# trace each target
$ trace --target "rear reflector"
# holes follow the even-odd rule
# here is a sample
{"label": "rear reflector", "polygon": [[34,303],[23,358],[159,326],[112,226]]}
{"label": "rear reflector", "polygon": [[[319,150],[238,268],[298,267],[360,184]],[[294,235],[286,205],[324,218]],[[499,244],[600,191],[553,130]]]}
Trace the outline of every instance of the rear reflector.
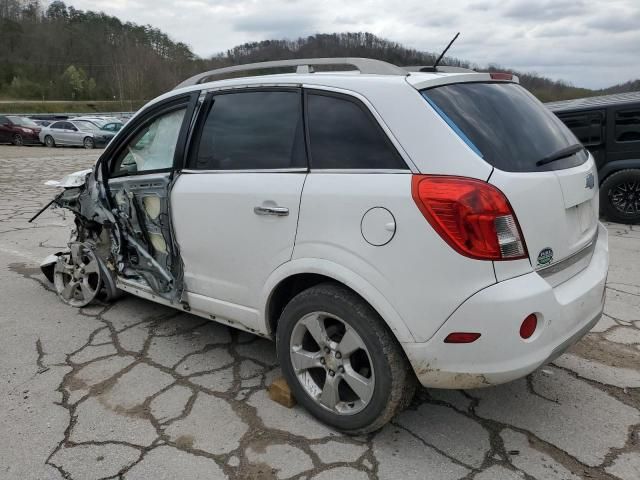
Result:
{"label": "rear reflector", "polygon": [[537,326],[537,317],[535,314],[531,314],[526,317],[521,325],[520,330],[520,334],[521,338],[526,339],[530,338],[536,330]]}
{"label": "rear reflector", "polygon": [[453,332],[446,337],[444,341],[446,343],[471,343],[478,339],[481,335],[480,333],[462,332]]}
{"label": "rear reflector", "polygon": [[490,73],[490,75],[491,79],[496,80],[512,81],[513,79],[513,75],[509,73],[499,72],[492,72],[494,73]]}
{"label": "rear reflector", "polygon": [[461,254],[471,258],[483,260],[513,260],[527,257],[526,247],[514,213],[504,194],[495,187],[481,180],[463,177],[420,175],[412,175],[412,195],[419,209],[439,235],[453,248]]}

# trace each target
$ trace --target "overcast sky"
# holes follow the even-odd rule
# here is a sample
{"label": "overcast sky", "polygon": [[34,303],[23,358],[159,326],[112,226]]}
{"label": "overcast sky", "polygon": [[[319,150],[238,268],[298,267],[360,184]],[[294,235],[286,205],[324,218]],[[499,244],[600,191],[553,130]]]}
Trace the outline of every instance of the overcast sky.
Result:
{"label": "overcast sky", "polygon": [[462,31],[450,55],[482,65],[493,63],[568,81],[577,86],[598,88],[640,77],[640,0],[386,0],[107,0],[67,0],[67,4],[83,10],[102,10],[123,20],[152,25],[168,33],[173,39],[189,44],[196,54],[205,57],[242,43],[267,39],[294,38],[320,33],[355,31],[367,31],[414,48],[431,52],[442,49],[455,32]]}

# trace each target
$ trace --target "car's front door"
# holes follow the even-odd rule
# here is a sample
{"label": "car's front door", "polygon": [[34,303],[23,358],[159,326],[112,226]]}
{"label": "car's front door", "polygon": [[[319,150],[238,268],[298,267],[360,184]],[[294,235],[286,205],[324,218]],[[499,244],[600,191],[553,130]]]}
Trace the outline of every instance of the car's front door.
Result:
{"label": "car's front door", "polygon": [[264,326],[259,320],[258,304],[265,281],[278,266],[290,260],[294,246],[302,188],[308,171],[306,157],[302,115],[302,95],[299,88],[220,92],[207,96],[201,109],[190,149],[186,168],[177,179],[171,195],[172,215],[184,269],[186,296],[191,306],[240,323],[249,328],[263,330]]}
{"label": "car's front door", "polygon": [[111,209],[118,224],[124,246],[121,250],[124,264],[124,278],[147,287],[160,296],[173,302],[180,301],[182,294],[182,266],[172,230],[169,200],[170,191],[175,165],[182,165],[185,141],[197,94],[178,98],[160,105],[143,115],[129,127],[118,144],[110,146],[104,157],[109,159],[102,167]]}

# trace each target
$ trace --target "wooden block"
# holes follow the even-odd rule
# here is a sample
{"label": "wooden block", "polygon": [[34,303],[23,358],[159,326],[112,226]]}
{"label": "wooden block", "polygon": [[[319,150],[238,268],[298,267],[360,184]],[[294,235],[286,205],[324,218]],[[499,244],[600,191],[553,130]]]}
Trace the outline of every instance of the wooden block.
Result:
{"label": "wooden block", "polygon": [[268,388],[268,392],[269,396],[273,401],[278,403],[288,408],[292,408],[297,403],[284,377],[279,377],[275,380],[274,380]]}

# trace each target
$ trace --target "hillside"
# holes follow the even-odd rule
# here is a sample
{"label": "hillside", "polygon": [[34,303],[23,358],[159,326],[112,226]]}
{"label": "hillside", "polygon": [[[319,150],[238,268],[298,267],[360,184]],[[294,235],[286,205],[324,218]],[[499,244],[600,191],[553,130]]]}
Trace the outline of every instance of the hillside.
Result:
{"label": "hillside", "polygon": [[[98,100],[117,101],[120,105],[152,98],[171,88],[190,75],[207,69],[243,63],[293,58],[354,56],[376,58],[400,65],[428,65],[434,61],[436,54],[411,49],[369,33],[343,33],[319,34],[295,40],[268,40],[240,45],[207,59],[198,58],[186,44],[174,41],[161,31],[149,25],[141,26],[98,12],[78,10],[60,1],[55,1],[45,10],[39,0],[0,0],[0,72],[0,99],[93,101]],[[520,78],[523,85],[544,101],[574,98],[640,89],[640,79],[598,91],[581,88],[532,73],[514,71]],[[508,67],[478,66],[466,60],[447,57],[442,64],[470,67],[480,70],[512,71]]]}

